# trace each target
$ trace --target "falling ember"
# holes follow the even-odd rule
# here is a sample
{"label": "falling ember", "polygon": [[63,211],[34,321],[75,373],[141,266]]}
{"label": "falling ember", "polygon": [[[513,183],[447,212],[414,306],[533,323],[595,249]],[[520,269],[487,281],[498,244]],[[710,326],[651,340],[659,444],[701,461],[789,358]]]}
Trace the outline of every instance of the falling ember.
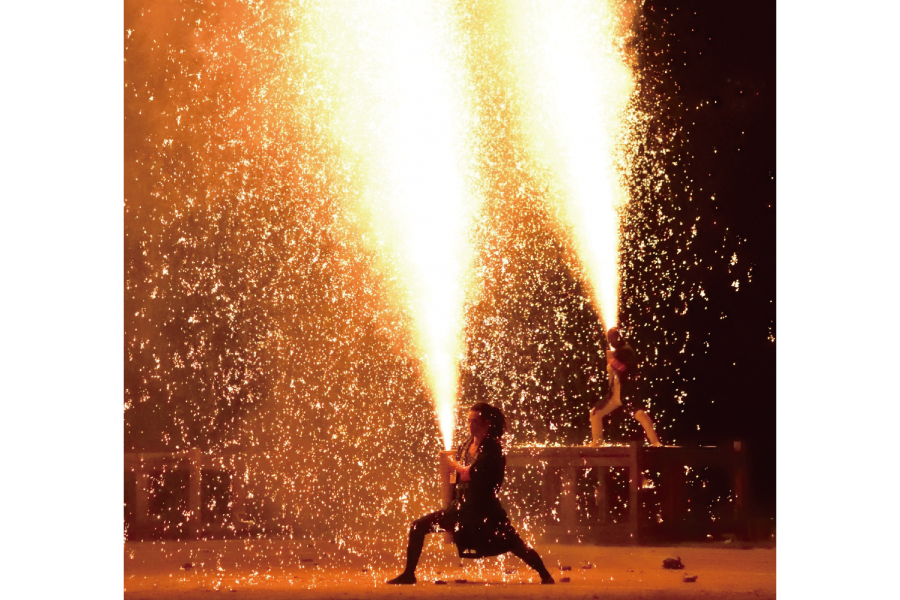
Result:
{"label": "falling ember", "polygon": [[[614,306],[591,292],[604,290],[576,236],[575,178],[577,147],[558,105],[592,87],[573,78],[565,98],[546,52],[587,48],[583,62],[592,68],[632,47],[641,55],[636,106],[627,104],[605,132],[616,140],[603,150],[630,149],[599,164],[628,183],[628,203],[620,207],[620,315],[644,360],[636,393],[651,400],[662,433],[683,413],[692,384],[684,362],[713,350],[705,330],[685,331],[685,312],[699,319],[733,279],[748,286],[750,266],[733,231],[718,245],[701,203],[713,189],[697,188],[687,146],[685,114],[676,100],[658,95],[673,87],[671,28],[678,9],[646,11],[636,44],[629,43],[628,11],[614,12],[623,32],[600,44],[602,13],[588,39],[577,20],[559,43],[547,41],[576,13],[543,15],[519,0],[453,1],[450,16],[436,3],[327,0],[226,3],[138,2],[125,6],[125,445],[129,452],[182,453],[186,448],[240,458],[246,503],[229,515],[307,540],[332,540],[356,552],[400,539],[395,534],[437,503],[433,464],[436,436],[429,398],[435,398],[445,444],[452,428],[461,297],[467,291],[461,388],[502,406],[510,421],[509,445],[580,445],[587,430],[586,400],[603,393],[605,365],[582,335],[597,321],[593,305]],[[582,279],[569,277],[572,262],[559,255],[567,245],[581,260]],[[539,532],[529,504],[518,505],[524,530]],[[477,257],[476,279],[466,281],[470,247]],[[125,526],[129,540],[141,538],[133,519]],[[396,465],[392,478],[380,477],[386,465]],[[615,321],[615,310],[603,310],[604,321]],[[719,267],[734,275],[720,283]],[[646,126],[633,136],[639,117]]]}
{"label": "falling ember", "polygon": [[355,233],[368,238],[373,255],[378,256],[387,277],[396,283],[395,293],[410,310],[418,348],[435,404],[445,449],[452,445],[466,271],[469,261],[466,231],[473,204],[464,181],[466,117],[460,61],[447,2],[328,2],[317,6],[317,28],[312,32],[322,81],[315,89],[326,112],[330,138],[343,160],[338,179],[348,182],[339,192],[358,206],[360,213]]}
{"label": "falling ember", "polygon": [[618,170],[621,132],[629,126],[625,113],[635,87],[632,69],[625,62],[621,47],[629,30],[634,8],[633,2],[567,0],[551,3],[536,1],[515,3],[511,16],[515,38],[519,84],[527,101],[528,143],[532,152],[548,171],[548,200],[559,202],[558,213],[563,226],[572,238],[605,328],[613,327],[618,321],[620,223],[617,214],[629,197]]}

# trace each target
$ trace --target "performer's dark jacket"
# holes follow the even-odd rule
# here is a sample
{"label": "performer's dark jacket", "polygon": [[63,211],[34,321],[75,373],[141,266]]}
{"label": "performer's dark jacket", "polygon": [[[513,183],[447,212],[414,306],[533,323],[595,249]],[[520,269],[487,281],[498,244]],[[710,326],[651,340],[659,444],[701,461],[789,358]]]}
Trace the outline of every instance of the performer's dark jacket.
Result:
{"label": "performer's dark jacket", "polygon": [[614,352],[613,357],[625,367],[616,369],[621,384],[620,399],[626,412],[633,414],[637,410],[646,408],[642,404],[636,401],[632,392],[633,388],[633,383],[637,378],[638,374],[637,371],[638,357],[635,351],[627,342],[623,342]]}
{"label": "performer's dark jacket", "polygon": [[620,381],[624,384],[630,383],[634,378],[636,374],[636,368],[638,360],[637,354],[629,344],[627,342],[620,344],[620,347],[614,350],[613,357],[618,361],[624,364],[625,369],[621,371],[617,371]]}
{"label": "performer's dark jacket", "polygon": [[[506,459],[498,441],[487,437],[480,445],[474,458],[470,457],[470,481],[456,483],[453,500],[446,512],[458,522],[454,532],[454,539],[460,558],[478,558],[506,553],[522,542],[512,526],[496,494],[504,480]],[[465,451],[473,442],[471,437],[457,449],[457,461],[463,463]]]}

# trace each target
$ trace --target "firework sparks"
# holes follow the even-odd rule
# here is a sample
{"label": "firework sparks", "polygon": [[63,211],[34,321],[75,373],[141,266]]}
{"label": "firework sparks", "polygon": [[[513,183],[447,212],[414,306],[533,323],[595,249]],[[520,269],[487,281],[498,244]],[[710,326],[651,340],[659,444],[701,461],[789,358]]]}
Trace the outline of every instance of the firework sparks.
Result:
{"label": "firework sparks", "polygon": [[388,244],[386,271],[400,284],[397,293],[411,311],[446,450],[452,447],[465,282],[469,259],[465,237],[473,202],[465,184],[465,106],[459,73],[450,13],[447,2],[350,2],[326,2],[319,8],[320,26],[313,41],[321,50],[322,72],[336,96],[331,137],[347,162],[348,191],[363,208],[362,222],[371,227],[377,244]]}
{"label": "firework sparks", "polygon": [[[212,453],[230,449],[246,457],[247,519],[288,525],[297,536],[333,539],[357,548],[379,539],[395,542],[411,518],[434,508],[438,491],[433,479],[435,450],[452,436],[456,389],[472,384],[511,417],[510,445],[583,443],[589,403],[602,393],[604,366],[586,334],[599,317],[607,327],[621,319],[645,354],[638,394],[653,399],[661,432],[686,403],[681,366],[705,340],[701,331],[687,339],[680,316],[707,302],[714,288],[706,275],[718,259],[736,272],[748,262],[723,243],[713,259],[697,257],[690,248],[699,226],[690,204],[704,192],[683,176],[678,124],[646,89],[635,85],[627,53],[632,4],[569,3],[550,15],[540,3],[491,2],[417,3],[359,2],[184,3],[164,0],[126,9],[126,369],[125,415],[127,447],[174,452],[196,447]],[[429,417],[431,399],[438,402],[440,431]],[[568,263],[568,247],[575,248],[580,268]],[[391,465],[396,477],[379,475]]]}
{"label": "firework sparks", "polygon": [[619,211],[629,196],[617,171],[619,147],[626,107],[635,88],[632,70],[624,61],[618,45],[623,39],[622,30],[629,31],[633,4],[612,1],[597,3],[579,0],[551,4],[540,2],[518,3],[512,15],[521,84],[527,98],[527,121],[533,124],[529,138],[531,148],[550,171],[550,195],[562,201],[561,217],[572,236],[593,291],[593,298],[605,327],[610,328],[618,323],[619,273]]}

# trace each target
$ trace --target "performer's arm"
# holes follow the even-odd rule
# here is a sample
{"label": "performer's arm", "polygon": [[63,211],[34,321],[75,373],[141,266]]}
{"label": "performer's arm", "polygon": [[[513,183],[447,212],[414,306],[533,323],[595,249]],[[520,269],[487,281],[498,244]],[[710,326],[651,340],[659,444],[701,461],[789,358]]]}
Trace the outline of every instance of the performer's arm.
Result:
{"label": "performer's arm", "polygon": [[484,486],[487,490],[501,484],[504,478],[505,460],[499,447],[491,450],[485,449],[471,466],[468,475],[470,479],[474,482],[473,485]]}
{"label": "performer's arm", "polygon": [[451,457],[449,460],[451,467],[453,467],[454,471],[460,474],[460,481],[465,482],[470,480],[470,474],[469,472],[471,467],[465,467],[458,462],[458,461]]}
{"label": "performer's arm", "polygon": [[[627,366],[625,362],[621,361],[616,358],[616,352],[610,350],[607,354],[608,367],[609,367],[619,375],[623,375],[627,369]],[[612,376],[611,372],[609,376]]]}
{"label": "performer's arm", "polygon": [[460,476],[460,482],[469,482],[474,478],[480,482],[484,483],[490,486],[503,481],[504,469],[505,462],[502,453],[498,451],[494,452],[486,450],[480,453],[472,465],[465,467],[456,460],[450,457],[450,465]]}

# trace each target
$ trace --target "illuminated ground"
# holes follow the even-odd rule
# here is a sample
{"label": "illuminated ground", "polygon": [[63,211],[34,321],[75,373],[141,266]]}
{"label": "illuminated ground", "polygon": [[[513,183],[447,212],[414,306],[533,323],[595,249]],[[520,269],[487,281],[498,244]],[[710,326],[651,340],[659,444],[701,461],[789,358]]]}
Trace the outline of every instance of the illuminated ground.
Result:
{"label": "illuminated ground", "polygon": [[[387,586],[382,583],[400,570],[392,549],[355,557],[332,546],[311,546],[296,542],[239,540],[208,542],[130,542],[125,544],[124,581],[126,598],[210,598],[212,594],[227,593],[227,598],[279,599],[283,598],[456,597],[501,599],[558,597],[573,598],[776,598],[776,552],[775,548],[677,547],[614,547],[546,545],[537,547],[558,583],[554,586],[541,586],[527,567],[514,557],[466,562],[463,568],[448,547],[440,548],[435,539],[428,543],[418,574],[419,582],[416,586]],[[680,556],[685,570],[662,569],[663,558]],[[684,581],[685,575],[698,577],[692,584]],[[447,581],[447,585],[436,585],[435,580]]]}

